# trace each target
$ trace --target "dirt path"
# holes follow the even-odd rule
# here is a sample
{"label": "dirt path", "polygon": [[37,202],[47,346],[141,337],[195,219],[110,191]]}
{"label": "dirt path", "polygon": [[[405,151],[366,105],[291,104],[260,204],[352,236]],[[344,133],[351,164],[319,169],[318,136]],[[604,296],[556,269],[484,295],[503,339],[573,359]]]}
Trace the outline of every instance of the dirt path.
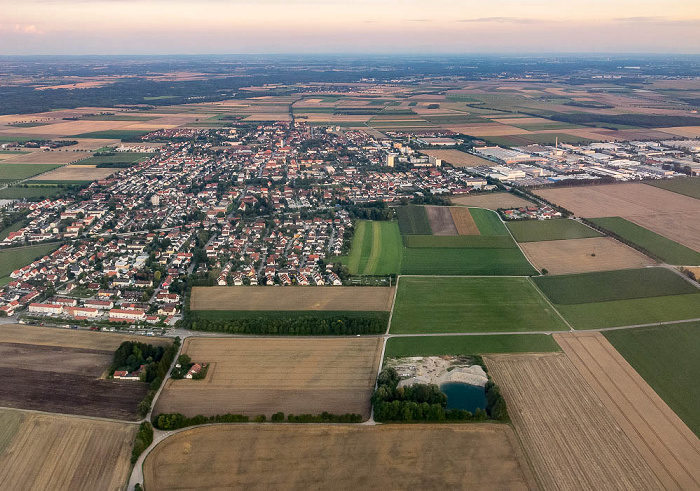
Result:
{"label": "dirt path", "polygon": [[599,332],[555,334],[554,338],[560,345],[579,372],[586,380],[632,442],[642,455],[666,489],[700,489],[700,440],[693,433]]}

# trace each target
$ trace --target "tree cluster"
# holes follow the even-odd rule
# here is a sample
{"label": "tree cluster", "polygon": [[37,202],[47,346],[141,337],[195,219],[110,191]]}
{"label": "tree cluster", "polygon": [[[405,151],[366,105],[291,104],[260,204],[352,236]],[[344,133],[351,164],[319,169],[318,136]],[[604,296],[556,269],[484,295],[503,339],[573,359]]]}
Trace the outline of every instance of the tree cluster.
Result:
{"label": "tree cluster", "polygon": [[112,373],[116,370],[124,370],[131,372],[137,370],[140,366],[145,365],[146,369],[145,382],[150,382],[157,378],[157,374],[158,364],[161,360],[165,352],[165,348],[161,346],[157,347],[149,344],[131,341],[124,341],[115,352],[111,369]]}
{"label": "tree cluster", "polygon": [[141,454],[150,446],[153,441],[153,428],[150,422],[142,422],[136,435],[132,451],[131,464],[135,464]]}

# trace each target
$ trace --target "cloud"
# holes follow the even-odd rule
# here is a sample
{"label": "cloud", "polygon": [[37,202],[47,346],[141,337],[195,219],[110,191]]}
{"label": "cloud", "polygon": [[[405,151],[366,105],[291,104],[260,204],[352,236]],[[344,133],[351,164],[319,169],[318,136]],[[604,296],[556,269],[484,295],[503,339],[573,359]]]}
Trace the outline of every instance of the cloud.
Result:
{"label": "cloud", "polygon": [[532,24],[540,22],[539,20],[530,18],[514,17],[481,17],[483,18],[466,19],[462,19],[457,22],[472,23],[505,23],[528,24]]}
{"label": "cloud", "polygon": [[635,16],[631,17],[624,17],[612,19],[615,21],[620,22],[641,22],[639,23],[656,22],[666,20],[666,18],[657,16]]}
{"label": "cloud", "polygon": [[18,23],[14,24],[0,24],[0,32],[11,32],[19,34],[38,35],[42,35],[45,33],[36,27],[36,25],[32,24],[21,24]]}

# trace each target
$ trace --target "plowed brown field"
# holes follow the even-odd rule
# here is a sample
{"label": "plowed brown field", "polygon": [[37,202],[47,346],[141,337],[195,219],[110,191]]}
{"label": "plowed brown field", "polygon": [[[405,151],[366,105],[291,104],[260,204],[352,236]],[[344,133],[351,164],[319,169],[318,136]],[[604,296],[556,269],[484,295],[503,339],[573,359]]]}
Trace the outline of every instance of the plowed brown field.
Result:
{"label": "plowed brown field", "polygon": [[433,235],[440,236],[453,236],[458,235],[458,233],[452,218],[452,215],[448,207],[434,206],[427,206],[426,210]]}
{"label": "plowed brown field", "polygon": [[484,424],[463,425],[403,425],[365,426],[285,425],[281,426],[220,425],[190,430],[172,436],[156,447],[144,462],[144,483],[147,490],[244,489],[275,489],[296,490],[323,489],[346,490],[371,489],[496,489],[519,490],[534,489],[535,485],[510,427],[506,425]]}
{"label": "plowed brown field", "polygon": [[191,298],[191,309],[196,310],[297,311],[390,311],[395,289],[382,287],[328,287],[292,286],[276,288],[270,287],[225,287],[193,287]]}
{"label": "plowed brown field", "polygon": [[190,338],[184,342],[183,350],[193,361],[212,363],[205,380],[168,380],[153,414],[179,412],[188,416],[236,413],[254,416],[260,414],[269,416],[278,411],[296,414],[304,413],[319,414],[325,411],[332,413],[357,413],[369,418],[370,410],[369,398],[374,387],[382,341],[378,338],[350,339],[301,339],[295,338],[261,339],[222,338],[216,339]]}
{"label": "plowed brown field", "polygon": [[130,468],[130,455],[134,437],[138,428],[135,424],[125,424],[71,417],[31,413],[9,410],[0,410],[0,481],[3,489],[16,491],[45,489],[70,491],[79,490],[91,491],[98,490],[116,491],[124,488]]}
{"label": "plowed brown field", "polygon": [[700,252],[700,200],[685,196],[641,183],[618,184],[537,190],[536,192],[547,200],[571,211],[578,216],[588,218],[619,216],[686,246]]}
{"label": "plowed brown field", "polygon": [[458,234],[461,235],[480,235],[480,232],[468,208],[462,207],[450,207],[449,209]]}
{"label": "plowed brown field", "polygon": [[520,245],[527,258],[534,264],[537,269],[547,269],[550,274],[560,274],[579,273],[644,267],[656,263],[641,253],[613,239],[606,237],[595,237],[591,238],[520,243]]}
{"label": "plowed brown field", "polygon": [[509,407],[509,412],[517,433],[532,464],[539,483],[543,489],[574,490],[653,490],[661,489],[661,485],[648,465],[585,380],[563,353],[547,354],[526,354],[488,355],[485,359],[490,373],[499,385]]}
{"label": "plowed brown field", "polygon": [[700,440],[680,419],[615,349],[602,334],[596,332],[556,334],[553,336],[577,369],[590,385],[625,433],[639,451],[666,489],[700,489]]}

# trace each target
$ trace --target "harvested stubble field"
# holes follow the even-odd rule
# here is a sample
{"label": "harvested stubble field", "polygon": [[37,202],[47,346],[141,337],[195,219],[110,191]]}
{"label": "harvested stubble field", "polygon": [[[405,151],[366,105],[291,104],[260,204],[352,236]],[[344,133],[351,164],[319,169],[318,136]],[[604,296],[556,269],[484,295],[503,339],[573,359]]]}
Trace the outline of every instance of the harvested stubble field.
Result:
{"label": "harvested stubble field", "polygon": [[519,438],[530,461],[539,485],[545,489],[576,490],[618,489],[623,490],[661,489],[661,485],[647,463],[626,435],[618,429],[617,423],[608,410],[602,405],[595,392],[563,353],[545,354],[512,354],[486,355],[485,360],[490,374],[498,385],[509,407],[509,413]]}
{"label": "harvested stubble field", "polygon": [[539,270],[546,269],[553,275],[634,268],[642,267],[655,264],[655,262],[645,255],[613,239],[606,237],[566,240],[559,240],[522,243],[521,247],[526,256]]}
{"label": "harvested stubble field", "polygon": [[[700,439],[695,435],[600,333],[577,333],[555,334],[555,338],[578,371],[589,384],[633,444],[646,461],[665,489],[700,489]],[[655,354],[649,353],[650,358],[655,358]]]}
{"label": "harvested stubble field", "polygon": [[460,207],[450,207],[449,209],[458,235],[480,235],[480,232],[468,208]]}
{"label": "harvested stubble field", "polygon": [[432,206],[427,206],[426,210],[433,236],[454,236],[459,234],[453,221],[452,215],[448,207]]}
{"label": "harvested stubble field", "polygon": [[222,311],[350,311],[354,312],[367,311],[390,311],[395,289],[384,287],[330,287],[292,286],[275,288],[267,287],[242,287],[193,287],[190,304],[191,310]]}
{"label": "harvested stubble field", "polygon": [[422,150],[421,153],[440,159],[450,164],[455,167],[466,167],[489,166],[494,166],[496,163],[478,156],[457,150],[452,149],[442,150],[431,150]]}
{"label": "harvested stubble field", "polygon": [[4,489],[16,491],[44,489],[59,490],[111,490],[115,491],[123,489],[126,484],[130,468],[130,453],[138,425],[95,420],[75,417],[31,413],[0,409],[0,481]]}
{"label": "harvested stubble field", "polygon": [[188,338],[182,349],[193,361],[212,363],[205,380],[168,380],[153,414],[179,412],[187,416],[236,413],[254,416],[262,413],[269,417],[276,412],[299,414],[305,413],[318,414],[325,411],[338,414],[351,412],[370,417],[370,399],[378,369],[381,338],[346,339],[259,339],[222,338],[216,339]]}
{"label": "harvested stubble field", "polygon": [[494,193],[474,194],[452,198],[452,203],[456,205],[460,205],[484,208],[495,210],[499,208],[507,209],[533,206],[533,203],[511,193],[499,192]]}
{"label": "harvested stubble field", "polygon": [[700,200],[662,189],[640,183],[619,184],[538,190],[537,193],[549,201],[564,207],[580,217],[593,218],[619,216],[697,251],[700,252]]}
{"label": "harvested stubble field", "polygon": [[54,181],[59,183],[62,181],[92,181],[106,178],[121,169],[115,168],[100,168],[88,165],[68,165],[42,175],[38,180],[45,181]]}
{"label": "harvested stubble field", "polygon": [[144,485],[148,490],[191,489],[283,489],[294,490],[323,489],[501,489],[518,490],[535,489],[535,483],[511,428],[506,425],[484,424],[464,425],[304,426],[252,426],[234,425],[207,427],[186,431],[170,437],[151,452],[144,463]]}
{"label": "harvested stubble field", "polygon": [[550,220],[539,220],[517,221],[507,222],[507,226],[514,237],[520,243],[559,240],[566,240],[597,237],[602,236],[599,232],[583,224],[571,219],[554,219]]}
{"label": "harvested stubble field", "polygon": [[[101,379],[112,361],[115,349],[125,340],[137,340],[134,336],[112,335],[105,333],[81,332],[31,326],[3,325],[0,329],[0,368],[7,378],[0,386],[0,406],[129,420],[136,418],[136,408],[148,390],[147,384],[125,381]],[[170,340],[154,339],[153,344],[164,345],[169,344]]]}

